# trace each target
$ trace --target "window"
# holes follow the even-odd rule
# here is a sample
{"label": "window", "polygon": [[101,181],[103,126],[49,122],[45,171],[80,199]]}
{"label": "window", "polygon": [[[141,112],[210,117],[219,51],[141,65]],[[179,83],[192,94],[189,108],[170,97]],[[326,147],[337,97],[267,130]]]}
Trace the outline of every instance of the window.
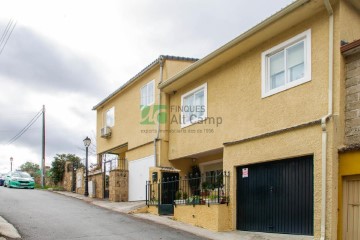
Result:
{"label": "window", "polygon": [[181,103],[181,127],[185,127],[206,119],[207,115],[207,85],[206,83],[201,86],[183,95],[182,94]]}
{"label": "window", "polygon": [[107,111],[105,117],[106,128],[107,127],[113,127],[115,122],[114,115],[114,107],[113,107],[108,110]]}
{"label": "window", "polygon": [[311,80],[311,29],[304,32],[262,53],[262,97],[266,97],[279,92],[293,87],[309,81]]}
{"label": "window", "polygon": [[155,81],[156,80],[152,80],[141,88],[141,106],[148,106],[154,104]]}
{"label": "window", "polygon": [[207,183],[207,187],[212,186],[210,187],[214,188],[218,187],[218,185],[223,183],[223,161],[221,160],[214,160],[216,161],[204,162],[199,164],[200,171],[204,174],[202,181]]}

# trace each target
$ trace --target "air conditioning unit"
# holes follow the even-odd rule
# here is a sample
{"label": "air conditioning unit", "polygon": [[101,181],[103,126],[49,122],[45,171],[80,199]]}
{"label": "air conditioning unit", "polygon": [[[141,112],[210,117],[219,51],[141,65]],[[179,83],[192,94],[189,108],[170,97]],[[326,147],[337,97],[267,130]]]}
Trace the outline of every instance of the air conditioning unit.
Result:
{"label": "air conditioning unit", "polygon": [[104,138],[110,138],[111,136],[111,128],[109,127],[105,127],[101,128],[101,137]]}

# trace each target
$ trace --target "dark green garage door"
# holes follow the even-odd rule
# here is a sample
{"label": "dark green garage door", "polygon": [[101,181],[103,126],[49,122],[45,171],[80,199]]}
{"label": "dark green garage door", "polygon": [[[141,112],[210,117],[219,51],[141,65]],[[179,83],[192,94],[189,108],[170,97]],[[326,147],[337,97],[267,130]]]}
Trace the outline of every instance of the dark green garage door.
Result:
{"label": "dark green garage door", "polygon": [[313,235],[313,156],[302,157],[251,165],[240,167],[237,170],[237,230],[252,231],[308,235]]}

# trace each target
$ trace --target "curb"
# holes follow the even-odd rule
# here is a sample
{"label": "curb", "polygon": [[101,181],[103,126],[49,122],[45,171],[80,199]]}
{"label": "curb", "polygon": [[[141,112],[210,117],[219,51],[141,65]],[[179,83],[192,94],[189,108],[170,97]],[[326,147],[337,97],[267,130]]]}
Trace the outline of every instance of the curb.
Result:
{"label": "curb", "polygon": [[115,212],[129,216],[140,220],[147,221],[163,225],[171,228],[189,233],[194,235],[200,237],[210,240],[214,240],[223,239],[223,237],[219,238],[214,238],[213,233],[207,230],[190,225],[191,224],[182,223],[172,219],[165,219],[161,217],[156,215],[152,215],[148,213],[137,213],[133,210],[127,211],[120,211],[111,207],[97,203],[95,200],[82,197],[83,196],[77,196],[65,194],[60,193],[56,191],[51,191],[52,192],[64,196],[80,200],[98,207]]}
{"label": "curb", "polygon": [[0,215],[0,240],[2,236],[14,239],[20,239],[21,237],[20,235],[14,226],[8,222],[3,218]]}
{"label": "curb", "polygon": [[105,209],[116,212],[126,214],[130,214],[135,210],[142,207],[145,207],[145,205],[141,205],[128,207],[123,209],[119,209],[113,206],[107,206],[107,203],[104,201],[100,201],[94,198],[79,196],[64,194],[58,191],[52,191],[50,192],[55,193],[64,196],[80,200],[92,205]]}

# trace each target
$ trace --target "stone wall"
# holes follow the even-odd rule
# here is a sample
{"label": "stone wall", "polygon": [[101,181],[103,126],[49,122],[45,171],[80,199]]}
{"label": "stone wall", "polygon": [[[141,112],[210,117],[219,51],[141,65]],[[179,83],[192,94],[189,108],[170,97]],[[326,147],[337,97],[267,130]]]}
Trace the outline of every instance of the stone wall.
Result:
{"label": "stone wall", "polygon": [[64,173],[63,180],[62,184],[65,190],[71,192],[72,188],[72,182],[73,176],[72,167],[72,163],[70,161],[66,161],[65,166],[65,171]]}
{"label": "stone wall", "polygon": [[83,195],[85,191],[85,181],[84,172],[84,168],[79,168],[78,170],[77,168],[76,175],[76,193],[81,194]]}
{"label": "stone wall", "polygon": [[99,198],[102,199],[104,198],[103,185],[103,174],[100,170],[99,172],[93,173],[89,173],[89,181],[94,181],[95,183],[95,198]]}
{"label": "stone wall", "polygon": [[346,62],[346,100],[345,119],[346,117],[345,124],[345,145],[356,145],[360,143],[360,53],[358,53],[347,57]]}
{"label": "stone wall", "polygon": [[128,201],[128,170],[124,170],[117,169],[110,171],[109,186],[109,200],[115,202],[123,202]]}

